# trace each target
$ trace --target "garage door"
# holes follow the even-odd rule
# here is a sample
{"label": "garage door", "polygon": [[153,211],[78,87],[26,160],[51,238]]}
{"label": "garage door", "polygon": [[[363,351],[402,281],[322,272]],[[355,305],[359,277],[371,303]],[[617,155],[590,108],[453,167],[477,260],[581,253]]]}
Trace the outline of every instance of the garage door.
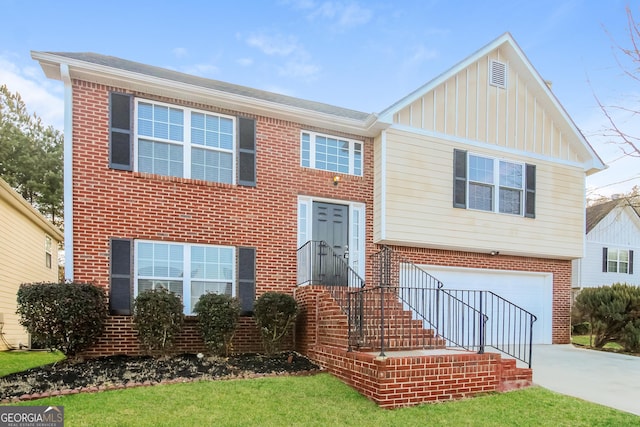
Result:
{"label": "garage door", "polygon": [[533,328],[533,344],[552,344],[552,297],[553,277],[552,273],[539,273],[512,271],[462,268],[422,265],[421,268],[442,282],[445,288],[463,290],[486,290],[491,291],[505,299],[534,314],[537,318]]}

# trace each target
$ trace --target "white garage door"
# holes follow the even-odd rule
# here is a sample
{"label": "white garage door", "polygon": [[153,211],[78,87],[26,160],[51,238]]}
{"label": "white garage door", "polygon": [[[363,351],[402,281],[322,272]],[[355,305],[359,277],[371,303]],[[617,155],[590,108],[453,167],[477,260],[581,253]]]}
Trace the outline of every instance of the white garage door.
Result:
{"label": "white garage door", "polygon": [[466,290],[486,290],[491,291],[505,299],[534,314],[537,318],[533,328],[533,344],[552,344],[552,299],[553,277],[552,273],[543,273],[465,268],[456,268],[437,266],[422,265],[421,268],[439,280],[444,284],[443,288]]}

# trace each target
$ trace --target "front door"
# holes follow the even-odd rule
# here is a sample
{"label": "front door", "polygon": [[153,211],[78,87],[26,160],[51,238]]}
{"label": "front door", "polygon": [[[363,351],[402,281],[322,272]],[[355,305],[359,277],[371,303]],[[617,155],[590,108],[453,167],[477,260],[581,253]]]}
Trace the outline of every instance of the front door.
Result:
{"label": "front door", "polygon": [[340,285],[344,286],[348,284],[348,223],[348,206],[322,202],[313,202],[313,218],[312,237],[314,241],[325,241],[331,250],[319,249],[314,265],[314,276],[327,285]]}

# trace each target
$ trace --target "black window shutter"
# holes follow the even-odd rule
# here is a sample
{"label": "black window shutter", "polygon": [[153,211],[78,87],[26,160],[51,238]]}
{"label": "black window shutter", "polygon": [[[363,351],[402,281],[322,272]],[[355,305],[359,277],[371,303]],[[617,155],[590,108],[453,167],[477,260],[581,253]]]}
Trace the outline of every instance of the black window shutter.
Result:
{"label": "black window shutter", "polygon": [[256,249],[249,247],[240,247],[238,250],[238,298],[240,303],[242,315],[248,315],[252,314],[256,293],[256,270],[255,266],[256,262]]}
{"label": "black window shutter", "polygon": [[467,171],[467,151],[454,149],[454,163],[453,167],[454,171],[453,196],[453,206],[456,208],[466,208],[466,193],[467,179],[466,175]]}
{"label": "black window shutter", "polygon": [[525,187],[525,217],[531,218],[535,218],[535,209],[536,187],[536,165],[526,164]]}
{"label": "black window shutter", "polygon": [[131,307],[132,291],[131,280],[131,239],[111,239],[110,268],[109,308],[111,314],[120,315],[131,315]]}
{"label": "black window shutter", "polygon": [[628,270],[631,275],[633,274],[633,258],[634,252],[633,250],[629,250],[629,268]]}
{"label": "black window shutter", "polygon": [[256,186],[256,137],[255,120],[248,118],[238,117],[238,171],[238,184],[248,186]]}
{"label": "black window shutter", "polygon": [[603,247],[603,251],[602,270],[603,272],[607,272],[608,270],[608,249],[605,247]]}
{"label": "black window shutter", "polygon": [[110,95],[110,158],[109,160],[111,169],[132,170],[132,141],[133,135],[132,128],[132,96],[126,94],[111,92]]}

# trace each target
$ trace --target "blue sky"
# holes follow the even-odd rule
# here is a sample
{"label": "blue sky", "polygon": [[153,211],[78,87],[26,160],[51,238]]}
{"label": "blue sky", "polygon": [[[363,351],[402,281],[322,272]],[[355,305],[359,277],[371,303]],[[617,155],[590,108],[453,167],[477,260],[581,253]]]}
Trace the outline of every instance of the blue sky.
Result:
{"label": "blue sky", "polygon": [[[606,122],[595,101],[594,93],[605,103],[640,110],[638,104],[640,84],[624,77],[618,61],[627,62],[614,45],[629,46],[626,6],[630,6],[640,22],[640,1],[597,0],[513,1],[356,1],[348,0],[194,1],[170,2],[146,1],[50,1],[0,0],[3,19],[0,28],[0,83],[21,94],[31,112],[37,113],[46,123],[62,129],[62,83],[45,79],[37,63],[30,58],[30,51],[92,51],[211,78],[368,112],[379,112],[509,30],[543,78],[552,81],[554,93],[610,169],[587,179],[591,195],[629,191],[633,185],[640,185],[640,158],[624,158],[619,148],[602,135]],[[629,114],[616,113],[621,125],[640,136],[640,122],[631,120]]]}

